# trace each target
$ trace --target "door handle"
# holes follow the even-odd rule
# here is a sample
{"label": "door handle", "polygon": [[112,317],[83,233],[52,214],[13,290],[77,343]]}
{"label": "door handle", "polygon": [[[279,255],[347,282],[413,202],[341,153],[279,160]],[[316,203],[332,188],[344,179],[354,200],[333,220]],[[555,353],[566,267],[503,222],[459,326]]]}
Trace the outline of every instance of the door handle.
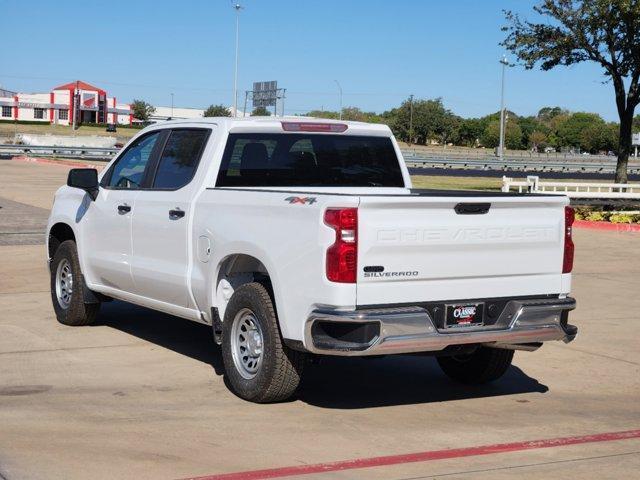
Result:
{"label": "door handle", "polygon": [[185,216],[185,211],[177,207],[175,209],[169,210],[169,218],[172,220],[176,220],[181,218]]}
{"label": "door handle", "polygon": [[131,211],[131,206],[130,206],[126,204],[121,204],[123,205],[118,205],[117,209],[119,214],[125,214]]}

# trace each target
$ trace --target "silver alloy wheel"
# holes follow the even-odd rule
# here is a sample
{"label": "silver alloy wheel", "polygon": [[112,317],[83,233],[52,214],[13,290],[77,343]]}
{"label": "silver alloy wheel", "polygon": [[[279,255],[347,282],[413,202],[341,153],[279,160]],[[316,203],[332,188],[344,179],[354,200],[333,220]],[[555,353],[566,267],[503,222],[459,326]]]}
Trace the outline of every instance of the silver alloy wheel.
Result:
{"label": "silver alloy wheel", "polygon": [[62,259],[59,263],[57,268],[56,275],[55,286],[57,299],[60,307],[66,310],[70,306],[73,290],[73,276],[70,262],[66,259]]}
{"label": "silver alloy wheel", "polygon": [[241,309],[235,316],[231,329],[231,336],[230,340],[232,357],[237,370],[243,378],[250,380],[256,376],[261,366],[264,354],[263,347],[263,336],[261,328],[253,312],[248,309]]}

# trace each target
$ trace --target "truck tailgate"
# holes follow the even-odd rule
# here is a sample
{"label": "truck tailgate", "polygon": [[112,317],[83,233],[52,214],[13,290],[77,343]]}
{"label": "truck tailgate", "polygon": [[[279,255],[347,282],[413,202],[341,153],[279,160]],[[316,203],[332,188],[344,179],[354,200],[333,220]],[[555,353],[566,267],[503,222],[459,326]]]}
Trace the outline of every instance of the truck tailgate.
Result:
{"label": "truck tailgate", "polygon": [[[480,196],[361,196],[358,213],[358,260],[357,305],[374,305],[551,294],[561,293],[562,288],[562,268],[564,241],[564,206],[569,202],[563,197],[521,196]],[[489,205],[487,213],[472,212],[485,209]]]}

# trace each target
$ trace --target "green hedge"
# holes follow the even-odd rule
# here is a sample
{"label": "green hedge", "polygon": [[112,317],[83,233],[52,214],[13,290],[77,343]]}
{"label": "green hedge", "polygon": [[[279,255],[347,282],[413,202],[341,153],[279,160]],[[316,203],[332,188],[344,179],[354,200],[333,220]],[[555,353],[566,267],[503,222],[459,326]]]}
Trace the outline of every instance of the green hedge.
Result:
{"label": "green hedge", "polygon": [[31,125],[50,125],[50,124],[49,120],[41,121],[26,121],[18,120],[18,121],[2,119],[0,123],[9,124]]}
{"label": "green hedge", "polygon": [[622,223],[627,224],[636,223],[640,223],[640,214],[621,211],[607,211],[602,209],[591,207],[576,207],[575,211],[577,220],[598,221],[604,221],[614,223]]}

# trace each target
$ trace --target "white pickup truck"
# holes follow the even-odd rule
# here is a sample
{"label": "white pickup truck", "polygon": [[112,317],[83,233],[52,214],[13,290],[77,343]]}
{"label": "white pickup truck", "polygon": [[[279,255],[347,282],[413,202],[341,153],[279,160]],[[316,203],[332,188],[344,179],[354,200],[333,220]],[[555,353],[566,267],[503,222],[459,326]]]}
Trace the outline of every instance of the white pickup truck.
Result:
{"label": "white pickup truck", "polygon": [[300,118],[258,118],[215,118],[192,121],[171,121],[146,128],[136,135],[99,175],[95,169],[71,169],[67,184],[57,191],[47,230],[52,299],[57,319],[65,325],[85,325],[95,321],[101,301],[121,300],[212,326],[214,341],[221,345],[226,374],[235,394],[256,403],[288,399],[298,387],[306,357],[313,355],[379,355],[417,353],[435,355],[446,375],[471,385],[495,380],[509,368],[515,350],[534,350],[547,340],[573,341],[578,329],[568,323],[568,312],[576,307],[569,295],[574,246],[572,240],[573,211],[565,197],[509,193],[415,190],[392,132],[384,125]]}

